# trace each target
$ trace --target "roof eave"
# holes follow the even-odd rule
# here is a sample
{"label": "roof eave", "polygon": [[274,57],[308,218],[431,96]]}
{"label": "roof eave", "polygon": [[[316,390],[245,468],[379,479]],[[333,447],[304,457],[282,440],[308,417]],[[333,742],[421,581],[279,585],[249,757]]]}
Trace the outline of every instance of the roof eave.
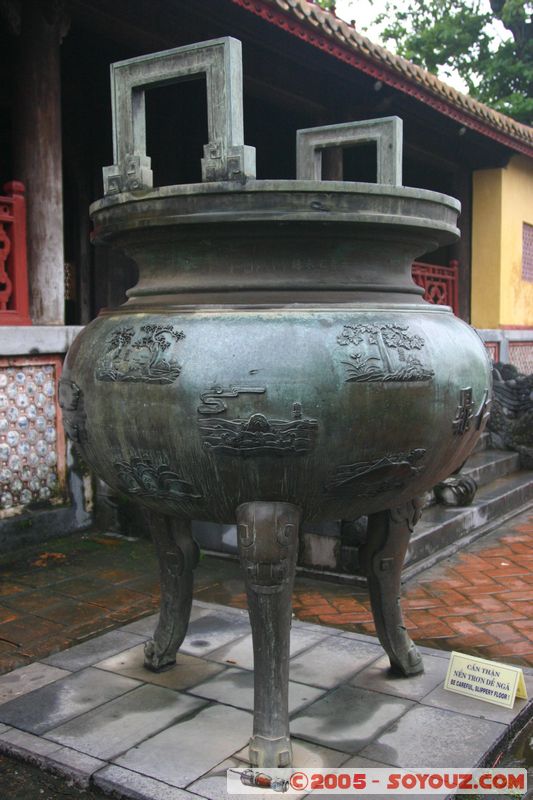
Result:
{"label": "roof eave", "polygon": [[333,31],[329,33],[312,25],[304,19],[300,20],[294,15],[283,11],[267,0],[230,0],[235,4],[321,50],[384,83],[422,102],[461,124],[515,151],[533,158],[533,145],[501,130],[488,122],[484,122],[480,117],[432,92],[415,79],[400,75],[398,71],[358,52],[352,46],[333,39]]}

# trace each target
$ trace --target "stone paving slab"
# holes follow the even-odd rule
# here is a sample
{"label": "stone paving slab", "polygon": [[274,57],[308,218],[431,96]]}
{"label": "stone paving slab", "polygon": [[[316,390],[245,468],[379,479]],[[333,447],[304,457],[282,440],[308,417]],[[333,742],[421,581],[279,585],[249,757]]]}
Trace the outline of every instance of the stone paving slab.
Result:
{"label": "stone paving slab", "polygon": [[[229,668],[215,677],[194,687],[189,691],[195,695],[246,710],[253,710],[254,678],[253,672],[233,668]],[[320,689],[289,680],[289,714],[294,713],[318,699],[324,692]]]}
{"label": "stone paving slab", "polygon": [[198,684],[219,673],[224,669],[222,665],[193,656],[178,653],[175,667],[166,671],[158,673],[146,670],[144,666],[144,643],[95,664],[99,668],[139,680],[179,691]]}
{"label": "stone paving slab", "polygon": [[0,750],[7,755],[26,761],[66,777],[75,783],[82,786],[88,786],[94,773],[106,766],[105,762],[39,737],[11,728],[8,733],[0,733]]}
{"label": "stone paving slab", "polygon": [[[351,685],[382,693],[413,700],[420,700],[425,697],[440,684],[442,684],[446,676],[449,659],[445,659],[431,655],[424,654],[424,672],[420,675],[405,677],[391,672],[388,656],[383,655],[357,674],[349,681]],[[442,691],[447,695],[451,693]]]}
{"label": "stone paving slab", "polygon": [[[189,645],[204,655],[179,654],[177,668],[157,675],[142,668],[143,642],[154,631],[154,615],[133,623],[118,639],[107,634],[58,654],[69,669],[41,662],[0,678],[0,719],[0,750],[65,775],[84,786],[91,782],[105,791],[136,800],[226,800],[225,771],[229,766],[247,766],[247,743],[252,731],[252,649],[247,615],[241,611],[195,603],[194,620],[188,637]],[[426,674],[411,678],[391,677],[379,645],[367,636],[345,635],[337,629],[304,625],[293,627],[290,696],[295,767],[316,766],[346,767],[396,766],[411,767],[474,766],[496,742],[525,703],[519,700],[512,713],[441,690],[448,659],[433,651],[425,652]],[[531,693],[533,677],[526,677]],[[105,658],[93,660],[100,652]]]}
{"label": "stone paving slab", "polygon": [[206,772],[245,745],[252,733],[252,715],[248,712],[221,705],[212,705],[183,722],[173,726],[133,748],[115,760],[118,765],[157,779],[183,789]]}
{"label": "stone paving slab", "polygon": [[140,643],[140,637],[120,630],[116,630],[104,634],[96,639],[91,639],[87,641],[44,659],[43,662],[50,665],[73,671],[88,667],[105,658],[132,647]]}
{"label": "stone paving slab", "polygon": [[379,644],[360,641],[355,648],[353,641],[342,637],[328,637],[291,660],[291,679],[301,682],[328,689],[347,681],[360,670],[378,659],[382,655],[383,651]]}
{"label": "stone paving slab", "polygon": [[105,762],[75,750],[19,730],[11,728],[8,732],[0,732],[0,750],[5,753],[30,762],[65,776],[81,786],[88,786],[92,775],[99,770],[106,766]]}
{"label": "stone paving slab", "polygon": [[5,676],[2,680],[0,691],[0,704],[4,703],[28,692],[42,687],[70,674],[68,670],[62,669],[39,662],[35,662],[32,664],[15,670]]}
{"label": "stone paving slab", "polygon": [[[344,764],[350,756],[349,753],[331,749],[312,742],[292,737],[293,762],[295,767],[299,768],[326,767],[338,767]],[[240,766],[249,766],[248,755],[248,746],[246,746],[234,754],[234,758],[240,763]]]}
{"label": "stone paving slab", "polygon": [[[152,637],[159,619],[159,613],[149,615],[123,626],[118,629],[122,632],[134,634],[145,640]],[[192,617],[192,611],[191,613],[191,619]]]}
{"label": "stone paving slab", "polygon": [[61,747],[47,755],[44,766],[53,768],[56,771],[68,777],[76,783],[83,786],[88,786],[92,775],[106,766],[106,762],[75,750],[67,747]]}
{"label": "stone paving slab", "polygon": [[244,636],[251,631],[249,620],[241,615],[237,617],[227,613],[217,612],[200,617],[192,622],[181,647],[180,651],[190,655],[201,656],[212,652],[235,640],[239,636]]}
{"label": "stone paving slab", "polygon": [[[195,793],[210,800],[242,800],[247,796],[228,795],[227,790],[227,769],[243,768],[243,762],[234,757],[226,760],[213,768],[210,772],[191,784],[189,788],[191,792]],[[260,794],[248,795],[261,800],[272,800],[273,794]],[[296,795],[291,795],[291,800],[295,800]]]}
{"label": "stone paving slab", "polygon": [[48,755],[60,749],[60,745],[29,733],[11,727],[7,732],[0,734],[0,740],[2,744],[2,752],[14,753],[31,757],[36,757]]}
{"label": "stone paving slab", "polygon": [[[217,662],[234,666],[246,669],[253,670],[253,646],[251,632],[249,634],[219,649],[209,652],[208,658]],[[325,639],[328,635],[327,629],[321,628],[319,634],[298,628],[291,631],[290,646],[290,651],[291,657],[303,651],[307,650],[314,645]],[[337,645],[332,642],[331,649],[333,651]]]}
{"label": "stone paving slab", "polygon": [[[211,800],[273,800],[273,793],[262,793],[257,790],[253,794],[243,795],[228,794],[227,789],[227,769],[242,769],[244,765],[240,759],[234,757],[225,761],[215,767],[207,774],[189,786],[188,790]],[[298,800],[306,796],[306,792],[299,793],[290,795],[290,800]]]}
{"label": "stone paving slab", "polygon": [[139,681],[91,668],[87,668],[39,689],[21,696],[0,706],[0,721],[35,734],[43,733],[74,717],[78,716],[119,696],[141,685]]}
{"label": "stone paving slab", "polygon": [[[293,612],[291,626],[292,630],[298,629],[306,630],[318,634],[318,635],[323,634],[323,626],[319,624],[307,622],[298,619]],[[341,635],[346,632],[339,628],[332,628],[328,626],[328,635]],[[361,641],[365,639],[370,642],[375,641],[375,637],[361,635],[359,637]]]}
{"label": "stone paving slab", "polygon": [[174,724],[180,719],[193,713],[206,704],[205,700],[188,696],[158,686],[144,685],[120,697],[47,732],[45,737],[95,757],[110,760],[147,738]]}
{"label": "stone paving slab", "polygon": [[115,765],[110,765],[98,772],[94,777],[94,784],[106,792],[115,795],[128,797],[132,800],[192,800],[197,796],[154,779]]}
{"label": "stone paving slab", "polygon": [[376,644],[376,636],[373,636],[361,633],[343,629],[339,629],[339,635],[343,638],[354,639],[357,641],[366,642],[370,644]]}
{"label": "stone paving slab", "polygon": [[323,745],[352,753],[357,753],[382,732],[391,727],[392,723],[414,705],[411,701],[349,686],[341,686],[308,707],[291,721],[291,731],[296,735]]}
{"label": "stone paving slab", "polygon": [[[480,712],[479,703],[475,698],[447,691],[440,685],[422,699],[422,704],[478,717]],[[483,718],[497,722],[510,723],[526,706],[529,701],[517,698],[515,702],[513,709],[504,708],[492,703],[484,703]],[[533,677],[525,674],[524,678],[529,699],[533,697]]]}
{"label": "stone paving slab", "polygon": [[[119,628],[120,631],[137,635],[144,639],[151,638],[157,626],[159,619],[159,613],[155,613],[141,618]],[[200,618],[209,614],[212,609],[196,602],[191,610],[190,623]],[[227,612],[227,607],[219,607]]]}
{"label": "stone paving slab", "polygon": [[[380,769],[387,768],[387,765],[358,755],[350,759],[342,764],[343,768],[367,770],[365,769]],[[427,795],[410,795],[404,796],[414,800],[446,800],[447,794],[432,794],[430,799]],[[393,800],[393,795],[369,795],[364,800]],[[333,798],[333,800],[346,800],[346,794],[329,794],[320,796],[322,800]],[[308,796],[312,798],[313,794]]]}
{"label": "stone paving slab", "polygon": [[410,767],[462,767],[475,765],[481,756],[506,731],[506,726],[501,723],[437,708],[414,706],[389,729],[381,734],[361,751],[361,755],[395,766]]}

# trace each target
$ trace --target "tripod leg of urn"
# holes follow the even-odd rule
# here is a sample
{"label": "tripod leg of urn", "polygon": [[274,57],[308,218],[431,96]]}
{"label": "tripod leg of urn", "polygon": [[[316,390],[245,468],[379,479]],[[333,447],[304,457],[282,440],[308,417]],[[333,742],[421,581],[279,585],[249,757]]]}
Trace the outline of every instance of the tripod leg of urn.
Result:
{"label": "tripod leg of urn", "polygon": [[289,734],[288,693],[290,631],[292,611],[291,599],[296,563],[299,525],[301,513],[299,508],[289,503],[252,502],[238,506],[237,515],[239,552],[246,585],[254,651],[254,723],[249,752],[251,765],[261,767],[290,767],[292,754]]}
{"label": "tripod leg of urn", "polygon": [[145,646],[145,667],[156,672],[170,668],[176,661],[176,654],[187,632],[191,611],[193,587],[193,571],[198,561],[199,553],[198,546],[191,535],[191,522],[149,512],[151,533],[155,543],[159,560],[161,591],[160,619],[152,640],[148,641]]}
{"label": "tripod leg of urn", "polygon": [[420,502],[416,499],[399,508],[369,515],[368,522],[367,540],[360,550],[362,565],[366,572],[373,616],[379,640],[389,657],[392,669],[406,676],[420,673],[424,669],[421,655],[408,634],[403,619],[400,596],[402,568],[410,536],[421,514]]}

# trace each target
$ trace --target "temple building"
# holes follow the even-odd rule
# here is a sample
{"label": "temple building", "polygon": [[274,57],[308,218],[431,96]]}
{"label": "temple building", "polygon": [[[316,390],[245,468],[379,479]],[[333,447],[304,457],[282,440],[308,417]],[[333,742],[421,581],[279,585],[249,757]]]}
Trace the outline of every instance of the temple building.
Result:
{"label": "temple building", "polygon": [[[136,266],[124,256],[90,244],[89,204],[102,196],[102,167],[113,164],[109,64],[131,57],[225,36],[238,38],[243,45],[245,142],[257,149],[257,178],[294,179],[296,129],[396,115],[403,120],[404,142],[403,184],[453,195],[461,201],[461,241],[423,256],[413,266],[413,276],[430,302],[452,306],[455,313],[478,329],[492,358],[513,363],[523,372],[533,372],[533,129],[503,115],[448,86],[433,75],[368,40],[352,26],[307,0],[46,0],[4,0],[0,5],[0,59],[3,78],[0,94],[0,258],[0,538],[32,536],[22,522],[28,507],[38,513],[43,537],[52,530],[64,532],[88,525],[92,517],[91,481],[66,448],[57,401],[57,383],[64,354],[78,331],[105,307],[120,304],[136,278]],[[155,186],[200,181],[200,160],[207,137],[205,82],[198,80],[163,86],[147,91],[147,150],[152,160]],[[368,144],[353,148],[327,151],[323,166],[324,180],[376,181],[376,145]]]}

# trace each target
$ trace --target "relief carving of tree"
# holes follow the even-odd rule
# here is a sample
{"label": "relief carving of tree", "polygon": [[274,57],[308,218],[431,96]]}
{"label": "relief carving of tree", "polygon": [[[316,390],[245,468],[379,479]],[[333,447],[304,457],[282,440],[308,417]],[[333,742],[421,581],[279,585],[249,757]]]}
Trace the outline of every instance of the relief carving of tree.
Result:
{"label": "relief carving of tree", "polygon": [[[424,341],[419,335],[409,335],[407,326],[388,323],[367,323],[354,326],[346,325],[336,341],[342,346],[353,346],[359,348],[364,341],[366,347],[350,354],[351,362],[344,362],[349,372],[348,382],[359,381],[411,381],[426,380],[433,377],[433,371],[425,368],[420,360],[412,354],[406,358],[405,351],[421,350],[424,346]],[[367,355],[368,347],[377,346],[379,355]],[[397,351],[399,361],[405,363],[399,366],[395,364],[391,351]]]}

